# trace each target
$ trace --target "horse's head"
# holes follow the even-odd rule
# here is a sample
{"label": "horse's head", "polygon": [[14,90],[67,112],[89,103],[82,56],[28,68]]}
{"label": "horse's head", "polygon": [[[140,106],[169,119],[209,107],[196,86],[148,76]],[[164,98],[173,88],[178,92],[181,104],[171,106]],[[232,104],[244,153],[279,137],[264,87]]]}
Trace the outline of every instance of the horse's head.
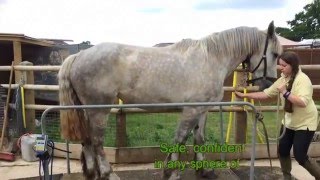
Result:
{"label": "horse's head", "polygon": [[262,31],[260,32],[263,34],[264,40],[265,41],[261,41],[261,45],[259,46],[258,51],[253,54],[252,55],[249,61],[250,63],[249,67],[253,75],[252,80],[249,80],[249,82],[259,86],[261,91],[262,90],[272,85],[273,81],[277,78],[277,72],[276,68],[277,64],[277,58],[282,52],[282,48],[279,42],[275,33],[275,29],[273,21],[269,24],[268,30],[266,32]]}

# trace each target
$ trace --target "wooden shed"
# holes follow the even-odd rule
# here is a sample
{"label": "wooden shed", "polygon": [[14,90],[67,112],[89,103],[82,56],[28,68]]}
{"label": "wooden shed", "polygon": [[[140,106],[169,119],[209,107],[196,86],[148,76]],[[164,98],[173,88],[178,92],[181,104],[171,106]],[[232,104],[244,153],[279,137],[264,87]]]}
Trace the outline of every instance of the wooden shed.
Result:
{"label": "wooden shed", "polygon": [[[23,61],[28,61],[35,65],[60,65],[65,57],[69,55],[69,51],[62,46],[66,44],[65,41],[69,41],[71,40],[48,39],[38,39],[27,36],[23,34],[16,34],[0,33],[0,47],[1,51],[0,56],[0,66],[10,66],[14,61],[14,65],[19,65]],[[56,72],[34,72],[34,82],[28,82],[34,84],[57,84]],[[42,101],[44,100],[47,101],[57,102],[57,96],[49,93],[36,93],[35,95],[37,100]],[[0,84],[8,84],[9,80],[10,72],[6,71],[0,71]],[[15,71],[14,78],[12,83],[17,84],[21,83],[21,77],[22,75],[20,71]]]}

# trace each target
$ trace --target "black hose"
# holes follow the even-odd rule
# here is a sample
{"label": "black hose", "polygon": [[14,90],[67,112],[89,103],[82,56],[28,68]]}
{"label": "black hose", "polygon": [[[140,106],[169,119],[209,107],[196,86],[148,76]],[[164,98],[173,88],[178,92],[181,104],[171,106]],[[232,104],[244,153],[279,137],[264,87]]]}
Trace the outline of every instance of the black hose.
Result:
{"label": "black hose", "polygon": [[269,159],[271,170],[272,172],[272,162],[271,158],[270,147],[268,135],[266,127],[264,121],[263,123],[263,118],[264,118],[262,114],[260,113],[258,113],[256,114],[258,121],[260,121],[263,126],[264,134],[265,132],[265,137],[267,145],[267,151]]}
{"label": "black hose", "polygon": [[52,180],[53,176],[52,177],[53,171],[53,165],[54,151],[55,148],[54,143],[52,140],[48,140],[47,144],[50,148],[51,146],[51,154],[49,154],[49,159],[51,162],[51,171],[50,180]]}

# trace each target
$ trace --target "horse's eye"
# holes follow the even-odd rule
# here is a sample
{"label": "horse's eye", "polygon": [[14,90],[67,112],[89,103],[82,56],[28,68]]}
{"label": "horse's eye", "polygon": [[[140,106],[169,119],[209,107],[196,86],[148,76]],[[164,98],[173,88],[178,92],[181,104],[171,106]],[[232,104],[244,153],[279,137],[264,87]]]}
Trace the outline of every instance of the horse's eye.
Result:
{"label": "horse's eye", "polygon": [[276,59],[279,55],[278,53],[273,53],[274,58]]}

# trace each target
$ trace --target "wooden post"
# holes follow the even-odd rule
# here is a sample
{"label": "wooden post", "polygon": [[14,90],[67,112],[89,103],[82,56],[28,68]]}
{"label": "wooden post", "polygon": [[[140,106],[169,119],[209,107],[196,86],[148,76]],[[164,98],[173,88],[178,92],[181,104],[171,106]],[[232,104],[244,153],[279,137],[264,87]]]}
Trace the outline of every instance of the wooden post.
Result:
{"label": "wooden post", "polygon": [[[244,144],[246,143],[247,121],[247,113],[245,112],[235,112],[235,120],[234,124],[235,130],[235,143],[238,144]],[[238,73],[237,80],[237,85],[243,82],[240,82],[243,80],[243,76],[245,76],[245,73],[243,72],[236,72]],[[236,101],[243,101],[243,99],[240,99],[236,97]]]}
{"label": "wooden post", "polygon": [[[21,43],[20,41],[13,41],[13,53],[14,53],[13,55],[14,65],[18,65],[20,64],[22,60],[22,56]],[[15,83],[19,83],[21,78],[21,72],[19,71],[15,71]]]}
{"label": "wooden post", "polygon": [[116,147],[125,147],[127,146],[127,142],[126,125],[126,114],[124,113],[120,110],[116,115]]}
{"label": "wooden post", "polygon": [[[29,132],[34,132],[35,128],[35,110],[27,109],[25,110],[26,124],[26,131]],[[21,71],[21,76],[23,85],[24,84],[34,84],[34,75],[33,71]],[[35,104],[35,99],[34,90],[26,89],[24,89],[24,104]],[[26,61],[24,61],[19,64],[19,65],[28,66],[33,66],[33,63]]]}

